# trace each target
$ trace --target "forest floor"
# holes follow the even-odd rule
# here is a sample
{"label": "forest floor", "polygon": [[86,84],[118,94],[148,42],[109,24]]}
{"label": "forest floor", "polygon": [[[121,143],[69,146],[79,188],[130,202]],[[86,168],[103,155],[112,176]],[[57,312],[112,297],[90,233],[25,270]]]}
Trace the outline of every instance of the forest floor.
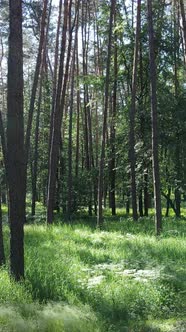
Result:
{"label": "forest floor", "polygon": [[[119,217],[113,218],[108,216],[105,220],[103,231],[96,230],[94,220],[90,219],[72,222],[71,225],[61,222],[49,228],[38,223],[25,225],[25,281],[17,284],[9,278],[8,268],[1,268],[0,273],[0,331],[17,332],[99,332],[182,332],[186,331],[186,242],[185,238],[186,230],[186,220],[182,218],[178,220],[173,217],[163,219],[164,231],[158,239],[154,235],[154,228],[153,217],[141,218],[138,223],[134,224],[131,218]],[[5,247],[7,256],[9,252],[9,233],[8,226],[4,225],[4,232]]]}

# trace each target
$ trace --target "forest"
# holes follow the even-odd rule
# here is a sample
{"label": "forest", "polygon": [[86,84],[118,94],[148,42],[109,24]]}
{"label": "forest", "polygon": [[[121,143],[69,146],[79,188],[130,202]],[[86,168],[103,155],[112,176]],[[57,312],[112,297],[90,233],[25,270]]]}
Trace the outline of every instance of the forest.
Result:
{"label": "forest", "polygon": [[186,332],[186,95],[186,0],[0,0],[0,332]]}

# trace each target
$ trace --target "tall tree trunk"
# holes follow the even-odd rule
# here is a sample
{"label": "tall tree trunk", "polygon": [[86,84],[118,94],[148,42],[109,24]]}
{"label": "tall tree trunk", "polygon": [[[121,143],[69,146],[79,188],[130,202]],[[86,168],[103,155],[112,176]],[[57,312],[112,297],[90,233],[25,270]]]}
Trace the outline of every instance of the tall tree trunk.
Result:
{"label": "tall tree trunk", "polygon": [[25,217],[25,199],[24,190],[25,192],[23,177],[25,166],[24,134],[23,117],[23,72],[22,27],[22,0],[9,0],[9,30],[10,28],[9,41],[8,68],[8,85],[7,104],[8,108],[7,117],[7,168],[9,192],[9,207],[10,229],[10,269],[13,276],[17,281],[24,277],[24,232],[23,228]]}
{"label": "tall tree trunk", "polygon": [[154,36],[153,23],[152,4],[152,0],[147,0],[148,23],[149,45],[149,50],[150,72],[150,76],[151,98],[151,108],[152,130],[152,158],[153,176],[154,196],[155,218],[155,223],[156,235],[160,235],[162,228],[162,223],[161,200],[161,189],[159,169],[158,143],[158,124],[157,101],[157,91],[156,72],[155,53]]}
{"label": "tall tree trunk", "polygon": [[49,145],[49,156],[50,154],[50,149],[52,137],[53,126],[52,126],[54,114],[56,97],[57,87],[57,75],[58,69],[59,51],[59,37],[61,24],[62,8],[62,0],[59,0],[59,8],[58,19],[56,35],[55,51],[54,60],[54,66],[53,81],[53,85],[52,90],[53,88],[52,95],[52,103],[51,118],[50,122],[51,124],[50,128]]}
{"label": "tall tree trunk", "polygon": [[137,221],[138,217],[137,207],[136,188],[136,174],[135,169],[136,165],[135,144],[135,122],[136,106],[135,107],[136,100],[137,80],[137,76],[138,54],[139,49],[140,27],[141,5],[141,0],[138,0],[137,15],[136,33],[135,38],[134,58],[133,63],[132,89],[132,97],[130,110],[129,117],[130,121],[129,140],[129,155],[131,174],[131,186],[132,202],[133,220]]}
{"label": "tall tree trunk", "polygon": [[[116,201],[115,196],[116,168],[116,150],[115,146],[116,142],[116,123],[117,103],[117,86],[118,66],[118,62],[117,41],[117,35],[115,31],[114,55],[114,83],[112,101],[112,108],[111,121],[110,138],[110,142],[111,148],[110,146],[111,151],[110,170],[110,205],[112,212],[112,216],[116,215]],[[116,26],[116,14],[115,12],[114,22],[115,26]]]}
{"label": "tall tree trunk", "polygon": [[78,50],[78,41],[77,39],[76,52],[76,61],[77,81],[76,85],[77,91],[76,97],[77,101],[77,112],[76,129],[76,153],[75,170],[75,174],[77,179],[78,179],[79,169],[79,153],[80,147],[79,149],[80,143],[80,94],[79,77],[79,67]]}
{"label": "tall tree trunk", "polygon": [[[42,93],[43,78],[45,77],[46,80],[47,74],[47,63],[46,59],[47,51],[47,41],[50,22],[51,7],[52,1],[53,0],[50,0],[49,11],[46,27],[46,33],[45,30],[45,22],[41,22],[41,28],[44,31],[41,33],[42,39],[41,44],[41,52],[42,52],[39,66],[40,78],[39,93],[38,102],[38,106],[36,118],[35,137],[34,157],[33,170],[33,177],[32,182],[33,180],[32,197],[32,216],[36,215],[35,214],[35,206],[37,194],[37,185],[38,157],[38,147],[39,133],[40,115],[41,111]],[[44,11],[42,19],[42,20],[46,17],[45,6],[43,9]],[[44,25],[43,27],[42,25],[43,23]],[[45,71],[45,75],[44,74],[44,70]],[[38,86],[38,81],[37,84]]]}
{"label": "tall tree trunk", "polygon": [[69,133],[68,152],[68,186],[67,184],[68,190],[68,197],[67,212],[69,221],[71,219],[72,209],[72,189],[73,185],[72,180],[72,133],[73,117],[74,97],[74,90],[75,70],[75,66],[76,54],[77,46],[76,48],[78,35],[78,24],[79,20],[77,18],[74,46],[72,61],[71,78],[71,86],[69,112]]}
{"label": "tall tree trunk", "polygon": [[[66,91],[68,79],[69,67],[71,52],[73,27],[71,25],[71,14],[72,0],[70,0],[68,7],[68,0],[65,0],[64,5],[64,18],[63,27],[61,48],[60,63],[58,77],[58,85],[56,95],[55,109],[54,113],[53,124],[53,129],[51,145],[50,154],[49,174],[48,183],[47,209],[47,223],[49,224],[53,223],[53,212],[55,199],[56,185],[56,174],[58,165],[59,155],[59,148],[61,133],[61,128],[64,110],[65,103]],[[66,41],[67,23],[69,23],[69,38],[65,69],[65,73],[63,73],[65,55]]]}
{"label": "tall tree trunk", "polygon": [[[45,37],[45,27],[47,11],[48,0],[44,0],[42,15],[40,29],[40,35],[39,46],[37,56],[36,65],[34,75],[33,83],[31,93],[29,109],[27,126],[26,129],[25,140],[24,144],[25,156],[25,167],[22,175],[23,189],[22,193],[25,197],[24,201],[25,203],[26,204],[26,197],[27,177],[27,168],[29,156],[30,143],[32,124],[33,116],[34,112],[34,108],[37,90],[41,64],[42,54]],[[26,210],[26,205],[25,205],[24,209]]]}
{"label": "tall tree trunk", "polygon": [[[174,15],[174,30],[173,51],[174,73],[174,85],[175,105],[176,108],[177,104],[177,103],[179,91],[178,68],[178,63],[179,55],[178,57],[179,39],[179,17],[177,5],[177,1],[175,0],[173,5],[174,5],[173,9]],[[176,130],[175,145],[176,143],[175,155],[175,159],[176,163],[175,164],[176,178],[175,199],[176,216],[180,218],[181,212],[181,194],[180,190],[181,174],[180,175],[181,170],[181,166],[180,159],[181,161],[180,136],[180,126],[179,121]],[[175,117],[177,112],[175,108]]]}
{"label": "tall tree trunk", "polygon": [[67,33],[68,15],[69,10],[68,5],[68,0],[64,0],[64,9],[63,18],[64,16],[62,32],[61,49],[58,77],[57,87],[55,101],[55,106],[54,111],[53,120],[51,124],[52,128],[52,138],[50,144],[49,168],[48,177],[48,182],[47,205],[47,223],[49,224],[53,223],[53,211],[55,202],[56,180],[57,165],[58,163],[59,146],[61,135],[61,126],[63,114],[63,109],[61,109],[61,93],[63,83],[65,54],[66,44]]}
{"label": "tall tree trunk", "polygon": [[97,222],[97,226],[101,228],[103,223],[103,213],[102,204],[103,192],[104,184],[103,180],[104,176],[104,172],[105,150],[106,138],[107,128],[107,124],[108,106],[109,92],[110,74],[111,52],[112,37],[114,13],[115,13],[116,0],[111,0],[110,14],[109,25],[109,37],[108,44],[107,57],[106,72],[105,93],[104,109],[103,116],[102,140],[101,148],[101,152],[99,168],[98,187],[98,209]]}
{"label": "tall tree trunk", "polygon": [[42,74],[41,72],[40,84],[38,102],[38,106],[36,119],[35,136],[34,156],[33,166],[32,183],[32,212],[31,210],[32,216],[35,216],[35,208],[37,192],[37,179],[38,161],[38,153],[39,135],[39,126],[41,109],[42,93]]}
{"label": "tall tree trunk", "polygon": [[[83,90],[84,96],[84,132],[85,154],[85,161],[86,161],[85,165],[88,173],[90,174],[92,166],[91,159],[91,146],[92,140],[91,136],[92,136],[91,130],[92,130],[90,122],[90,115],[89,94],[89,90],[88,85],[86,81],[86,78],[88,74],[88,55],[89,43],[90,29],[88,13],[89,8],[88,7],[88,2],[87,2],[82,5],[82,39],[83,61],[83,70],[84,82],[83,86],[84,92]],[[89,189],[88,198],[88,210],[90,217],[92,214],[92,190],[91,185],[92,184],[88,183],[88,191]]]}

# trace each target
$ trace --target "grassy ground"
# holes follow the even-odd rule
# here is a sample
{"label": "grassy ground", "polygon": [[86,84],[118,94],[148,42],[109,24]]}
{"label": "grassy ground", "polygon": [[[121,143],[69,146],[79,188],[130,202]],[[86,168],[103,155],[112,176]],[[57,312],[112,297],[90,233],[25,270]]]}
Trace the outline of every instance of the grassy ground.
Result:
{"label": "grassy ground", "polygon": [[[155,238],[153,218],[141,219],[138,224],[134,224],[130,218],[125,218],[121,215],[117,218],[107,218],[102,232],[95,229],[94,220],[89,220],[68,225],[61,223],[49,228],[43,225],[25,225],[25,258],[26,282],[17,285],[9,278],[6,268],[0,271],[0,331],[17,331],[73,332],[107,332],[141,331],[164,332],[181,332],[186,331],[186,322],[185,318],[186,310],[186,262],[185,219],[176,220],[172,217],[164,220],[164,231],[160,238]],[[6,250],[8,255],[8,228],[4,226]]]}

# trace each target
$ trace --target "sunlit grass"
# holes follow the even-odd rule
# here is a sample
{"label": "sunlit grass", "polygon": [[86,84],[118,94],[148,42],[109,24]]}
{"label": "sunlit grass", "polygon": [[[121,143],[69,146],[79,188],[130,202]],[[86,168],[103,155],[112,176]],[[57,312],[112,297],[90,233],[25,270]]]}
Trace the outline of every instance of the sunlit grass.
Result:
{"label": "sunlit grass", "polygon": [[[107,331],[136,331],[184,331],[185,326],[184,315],[186,308],[186,260],[185,223],[183,219],[167,218],[163,220],[163,233],[158,239],[154,235],[154,226],[153,217],[141,218],[137,224],[133,223],[132,219],[119,216],[115,221],[108,217],[105,221],[104,229],[100,231],[84,222],[75,223],[70,225],[59,222],[59,224],[48,228],[44,225],[25,225],[25,267],[26,281],[18,285],[10,280],[5,269],[0,272],[1,283],[0,290],[0,326],[4,326],[4,331],[24,331],[25,326],[28,325],[28,331],[98,331],[102,332]],[[8,254],[8,227],[5,227],[6,256]],[[15,315],[17,319],[15,324]]]}

